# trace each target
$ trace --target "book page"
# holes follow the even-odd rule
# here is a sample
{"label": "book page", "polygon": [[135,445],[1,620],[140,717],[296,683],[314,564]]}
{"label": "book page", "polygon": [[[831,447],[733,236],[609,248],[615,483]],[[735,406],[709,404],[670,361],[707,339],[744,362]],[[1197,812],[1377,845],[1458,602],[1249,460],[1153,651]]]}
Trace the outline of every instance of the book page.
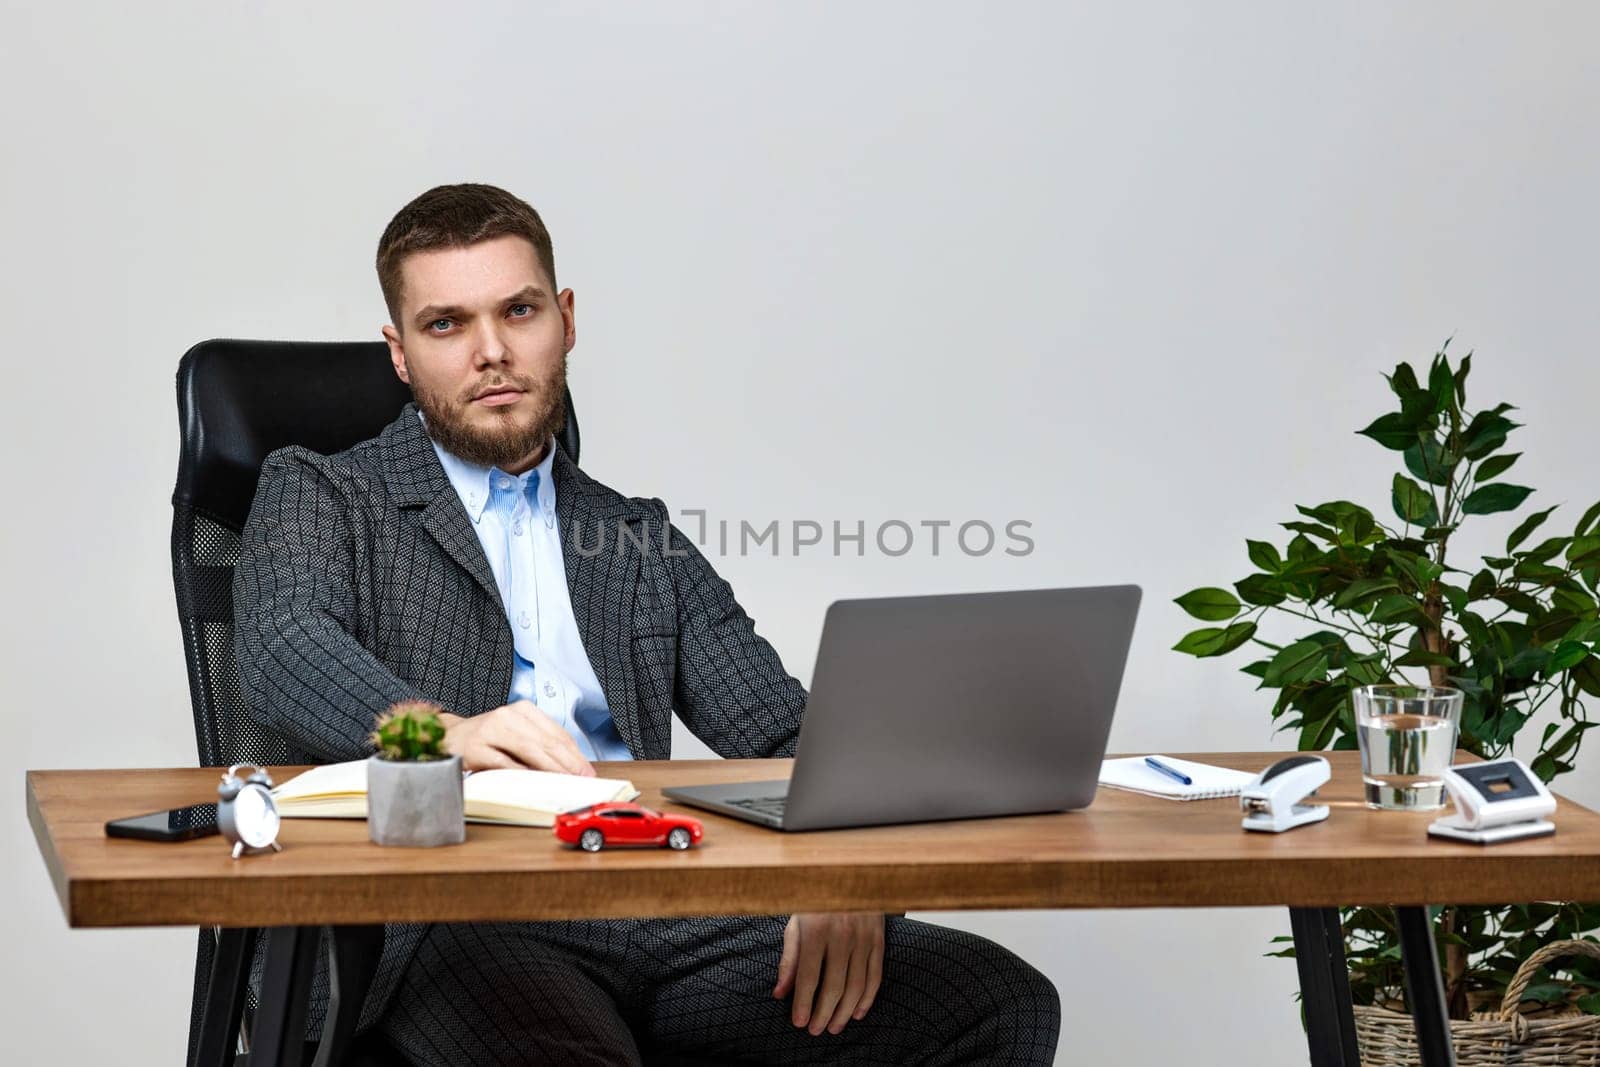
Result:
{"label": "book page", "polygon": [[367,761],[363,759],[314,767],[275,787],[271,792],[282,808],[284,801],[316,797],[364,797],[367,789]]}
{"label": "book page", "polygon": [[512,820],[529,813],[548,816],[605,801],[627,799],[639,794],[627,780],[589,777],[523,769],[496,769],[476,772],[467,777],[465,785],[466,808],[468,816]]}

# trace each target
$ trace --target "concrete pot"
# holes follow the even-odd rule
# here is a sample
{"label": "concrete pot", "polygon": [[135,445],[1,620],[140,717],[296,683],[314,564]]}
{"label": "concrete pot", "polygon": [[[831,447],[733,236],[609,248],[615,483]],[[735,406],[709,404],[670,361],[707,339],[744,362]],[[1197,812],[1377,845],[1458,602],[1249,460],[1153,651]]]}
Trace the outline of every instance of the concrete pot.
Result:
{"label": "concrete pot", "polygon": [[459,756],[427,761],[390,761],[374,756],[367,761],[368,821],[370,838],[375,844],[405,847],[431,847],[462,843],[465,839],[462,763]]}

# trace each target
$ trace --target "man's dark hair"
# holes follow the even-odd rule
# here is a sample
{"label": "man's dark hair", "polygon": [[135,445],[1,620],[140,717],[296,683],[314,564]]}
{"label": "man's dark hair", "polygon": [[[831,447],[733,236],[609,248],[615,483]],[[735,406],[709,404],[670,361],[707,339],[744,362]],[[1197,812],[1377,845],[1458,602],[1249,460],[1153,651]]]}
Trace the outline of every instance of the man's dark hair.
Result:
{"label": "man's dark hair", "polygon": [[528,203],[495,186],[470,183],[438,186],[418,196],[395,215],[381,236],[376,257],[377,274],[393,326],[404,331],[400,315],[402,290],[401,268],[404,258],[412,253],[465,246],[505,235],[521,236],[531,243],[554,291],[556,284],[551,237],[537,212]]}

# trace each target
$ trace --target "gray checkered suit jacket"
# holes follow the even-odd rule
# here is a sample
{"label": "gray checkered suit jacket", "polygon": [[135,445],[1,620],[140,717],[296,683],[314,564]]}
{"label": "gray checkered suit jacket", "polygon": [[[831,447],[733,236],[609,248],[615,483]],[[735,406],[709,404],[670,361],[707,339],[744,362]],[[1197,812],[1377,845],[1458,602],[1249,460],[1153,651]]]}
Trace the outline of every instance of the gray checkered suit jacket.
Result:
{"label": "gray checkered suit jacket", "polygon": [[[412,404],[378,436],[330,457],[292,446],[266,457],[234,577],[236,652],[244,698],[255,718],[279,733],[309,762],[350,760],[371,754],[368,736],[378,713],[398,699],[429,699],[462,716],[477,714],[506,703],[513,669],[513,637],[486,556]],[[671,525],[662,500],[624,497],[583,473],[558,446],[552,467],[568,588],[582,641],[610,707],[618,733],[637,759],[669,758],[673,711],[713,750],[726,757],[792,756],[807,695],[691,540]],[[382,1014],[426,927],[391,924],[362,1025]],[[320,974],[312,1024],[320,1025],[326,989]]]}

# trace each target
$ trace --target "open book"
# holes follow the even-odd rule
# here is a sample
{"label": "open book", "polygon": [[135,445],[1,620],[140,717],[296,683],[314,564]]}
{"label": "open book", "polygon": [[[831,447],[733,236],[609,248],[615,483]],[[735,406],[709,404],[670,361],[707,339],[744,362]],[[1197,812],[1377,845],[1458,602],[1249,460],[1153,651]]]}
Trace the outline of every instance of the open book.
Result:
{"label": "open book", "polygon": [[1101,785],[1178,800],[1206,799],[1237,796],[1256,776],[1251,773],[1159,755],[1158,760],[1192,777],[1192,784],[1186,785],[1149,767],[1140,756],[1104,760],[1098,780]]}
{"label": "open book", "polygon": [[[526,826],[553,826],[556,814],[602,802],[631,800],[640,794],[628,780],[589,777],[523,769],[497,769],[466,773],[464,784],[465,815],[468,822]],[[367,759],[315,767],[277,786],[272,792],[282,817],[339,818],[365,818],[367,814]]]}

